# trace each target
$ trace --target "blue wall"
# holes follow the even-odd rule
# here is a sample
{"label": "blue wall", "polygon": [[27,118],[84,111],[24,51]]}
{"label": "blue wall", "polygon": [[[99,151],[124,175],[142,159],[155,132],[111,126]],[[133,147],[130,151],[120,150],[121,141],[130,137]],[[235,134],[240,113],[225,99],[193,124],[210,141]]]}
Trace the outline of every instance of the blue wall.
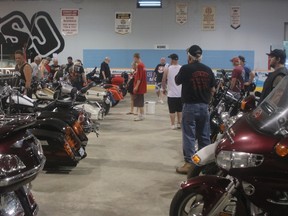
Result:
{"label": "blue wall", "polygon": [[[83,49],[83,59],[84,67],[88,68],[99,67],[101,63],[107,55],[111,58],[110,67],[113,68],[130,68],[133,60],[133,53],[139,52],[143,61],[147,68],[154,68],[159,62],[161,57],[165,57],[167,58],[169,54],[174,53],[179,54],[179,62],[181,65],[186,64],[187,60],[186,50],[166,50],[144,49],[140,50],[122,49],[109,49],[105,50],[101,49]],[[244,50],[207,50],[203,50],[203,63],[206,64],[212,68],[220,68],[227,69],[232,68],[231,61],[229,60],[235,56],[241,55],[245,57],[248,66],[252,69],[254,68],[254,51]]]}

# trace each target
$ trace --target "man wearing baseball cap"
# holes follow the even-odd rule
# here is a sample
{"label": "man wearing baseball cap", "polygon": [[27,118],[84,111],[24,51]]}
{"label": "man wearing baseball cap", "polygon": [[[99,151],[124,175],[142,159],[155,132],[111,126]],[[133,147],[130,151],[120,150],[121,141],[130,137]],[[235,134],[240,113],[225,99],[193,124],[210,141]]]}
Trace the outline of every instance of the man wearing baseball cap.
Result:
{"label": "man wearing baseball cap", "polygon": [[269,94],[277,85],[282,79],[284,76],[288,75],[288,71],[286,67],[285,66],[286,58],[286,54],[284,50],[276,49],[274,49],[274,50],[267,54],[270,58],[270,67],[274,69],[274,71],[269,73],[267,78],[264,83],[262,92],[259,103],[263,101]]}
{"label": "man wearing baseball cap", "polygon": [[202,49],[198,45],[194,45],[187,49],[188,64],[182,66],[179,72],[175,78],[176,85],[182,85],[182,89],[181,96],[183,104],[182,117],[182,126],[183,148],[184,160],[185,162],[183,166],[176,169],[176,172],[182,174],[187,174],[192,165],[192,161],[191,157],[195,154],[195,140],[198,139],[198,150],[210,144],[210,118],[208,110],[208,105],[211,99],[212,94],[215,92],[215,78],[211,68],[201,63],[202,57]]}
{"label": "man wearing baseball cap", "polygon": [[[177,54],[173,53],[167,57],[171,59],[170,65],[164,69],[164,73],[162,81],[163,94],[167,94],[167,100],[169,111],[170,116],[171,128],[173,130],[180,129],[181,127],[182,110],[181,91],[181,85],[176,85],[175,81],[175,77],[178,73],[181,67],[182,66],[177,63],[179,58]],[[175,123],[175,119],[177,115],[177,124]],[[168,86],[168,90],[166,90],[166,86]]]}

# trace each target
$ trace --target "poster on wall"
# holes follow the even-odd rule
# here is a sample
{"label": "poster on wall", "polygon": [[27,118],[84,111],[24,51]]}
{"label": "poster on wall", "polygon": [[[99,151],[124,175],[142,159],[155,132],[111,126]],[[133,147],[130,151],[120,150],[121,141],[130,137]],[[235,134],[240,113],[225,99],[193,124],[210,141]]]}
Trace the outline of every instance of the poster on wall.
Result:
{"label": "poster on wall", "polygon": [[240,7],[238,6],[232,6],[231,9],[231,27],[236,30],[237,29],[240,27]]}
{"label": "poster on wall", "polygon": [[187,3],[176,3],[176,23],[181,24],[181,25],[186,23],[187,21],[187,15],[188,17],[187,13],[188,9]]}
{"label": "poster on wall", "polygon": [[214,6],[205,6],[204,8],[203,6],[202,15],[203,13],[202,18],[202,31],[211,31],[215,30],[215,12],[216,10]]}
{"label": "poster on wall", "polygon": [[116,12],[115,15],[115,32],[121,34],[127,34],[131,33],[132,14],[133,13],[127,12]]}
{"label": "poster on wall", "polygon": [[62,34],[67,36],[71,35],[75,35],[78,34],[78,24],[79,10],[77,9],[61,9],[61,32]]}

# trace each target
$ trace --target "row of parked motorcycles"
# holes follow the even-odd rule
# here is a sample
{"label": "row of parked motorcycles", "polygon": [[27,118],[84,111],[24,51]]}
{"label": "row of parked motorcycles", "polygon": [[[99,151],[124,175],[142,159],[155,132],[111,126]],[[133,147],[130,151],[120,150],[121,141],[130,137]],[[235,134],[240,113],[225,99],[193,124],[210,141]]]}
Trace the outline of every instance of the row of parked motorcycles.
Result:
{"label": "row of parked motorcycles", "polygon": [[[14,87],[6,82],[0,89],[0,137],[1,141],[0,152],[0,215],[22,215],[28,216],[37,215],[38,207],[31,192],[31,183],[36,177],[42,169],[55,169],[63,167],[67,167],[71,168],[76,167],[79,162],[87,156],[86,149],[88,142],[88,134],[95,132],[98,137],[99,131],[99,121],[103,119],[109,112],[111,106],[115,106],[124,97],[125,83],[125,79],[117,77],[113,82],[113,77],[110,84],[96,83],[92,81],[86,86],[79,90],[72,87],[68,80],[63,79],[56,83],[48,83],[44,80],[34,82],[32,86],[33,94],[33,99],[21,94],[21,89],[18,87]],[[1,75],[1,79],[14,80],[18,79],[17,72],[12,75]]]}
{"label": "row of parked motorcycles", "polygon": [[288,77],[284,77],[269,95],[259,104],[257,99],[262,95],[258,92],[248,93],[237,93],[229,91],[229,79],[223,70],[216,86],[217,90],[210,107],[211,139],[213,143],[199,150],[192,158],[193,164],[186,181],[182,182],[170,205],[170,216],[252,216],[273,216],[288,215],[288,101]]}

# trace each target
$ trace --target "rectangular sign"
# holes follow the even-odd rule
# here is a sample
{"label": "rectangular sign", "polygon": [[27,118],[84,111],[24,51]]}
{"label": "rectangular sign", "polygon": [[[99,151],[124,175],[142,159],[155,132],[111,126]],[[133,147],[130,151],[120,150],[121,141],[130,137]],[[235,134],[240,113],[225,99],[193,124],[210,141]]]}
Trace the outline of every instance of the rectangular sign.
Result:
{"label": "rectangular sign", "polygon": [[126,34],[131,33],[132,15],[132,13],[128,12],[116,12],[115,15],[115,32],[121,34]]}
{"label": "rectangular sign", "polygon": [[79,10],[77,9],[61,9],[61,31],[63,35],[74,35],[78,34],[78,24]]}
{"label": "rectangular sign", "polygon": [[204,8],[203,6],[202,15],[202,30],[205,31],[211,31],[215,30],[215,12],[216,10],[214,6],[205,6]]}
{"label": "rectangular sign", "polygon": [[187,3],[176,3],[176,22],[181,25],[186,23],[187,22],[188,12],[187,14],[188,8],[188,7]]}
{"label": "rectangular sign", "polygon": [[240,27],[240,7],[238,6],[232,6],[231,9],[231,27],[236,30],[237,29]]}

